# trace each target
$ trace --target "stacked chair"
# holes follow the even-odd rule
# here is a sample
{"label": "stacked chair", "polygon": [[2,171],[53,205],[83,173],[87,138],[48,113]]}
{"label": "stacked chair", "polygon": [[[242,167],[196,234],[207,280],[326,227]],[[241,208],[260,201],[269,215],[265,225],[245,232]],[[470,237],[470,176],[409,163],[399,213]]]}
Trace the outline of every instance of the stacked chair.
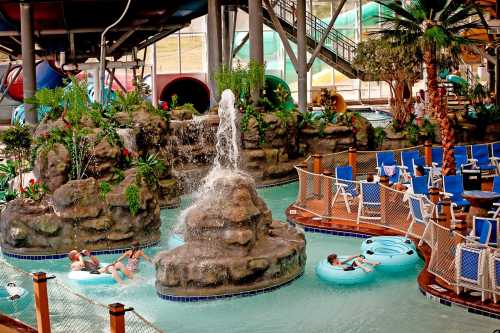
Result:
{"label": "stacked chair", "polygon": [[[377,166],[376,168],[379,176],[389,176],[389,181],[391,185],[398,182],[401,174],[400,171],[401,166],[397,164],[394,155],[393,151],[378,151],[376,154],[376,158]],[[391,172],[390,174],[388,173],[389,169]]]}
{"label": "stacked chair", "polygon": [[335,185],[337,190],[333,199],[332,205],[336,203],[339,195],[341,195],[344,201],[348,213],[351,213],[351,204],[354,198],[358,196],[358,192],[354,180],[353,175],[353,171],[351,166],[341,166],[335,168],[336,181]]}

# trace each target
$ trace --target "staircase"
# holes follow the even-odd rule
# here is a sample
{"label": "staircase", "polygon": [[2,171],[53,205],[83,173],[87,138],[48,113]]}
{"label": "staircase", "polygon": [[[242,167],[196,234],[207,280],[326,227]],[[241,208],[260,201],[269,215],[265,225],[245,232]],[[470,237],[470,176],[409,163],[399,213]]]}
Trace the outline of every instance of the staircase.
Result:
{"label": "staircase", "polygon": [[[356,43],[335,29],[331,29],[326,38],[325,42],[318,55],[320,59],[340,72],[350,78],[358,78],[358,74],[351,65],[354,57]],[[292,0],[274,0],[274,10],[276,15],[290,40],[297,43],[296,32],[296,3]],[[327,30],[328,24],[323,21],[306,10],[306,38],[308,51],[312,53]],[[265,24],[273,28],[273,23],[265,5],[264,6],[263,15]],[[242,5],[242,9],[248,12],[248,7]]]}

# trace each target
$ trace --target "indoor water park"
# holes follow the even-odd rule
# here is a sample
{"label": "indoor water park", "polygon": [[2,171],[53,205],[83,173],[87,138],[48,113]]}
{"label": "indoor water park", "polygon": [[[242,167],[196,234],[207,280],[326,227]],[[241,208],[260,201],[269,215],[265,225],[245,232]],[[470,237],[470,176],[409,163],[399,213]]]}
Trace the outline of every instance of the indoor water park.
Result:
{"label": "indoor water park", "polygon": [[337,0],[202,0],[164,1],[110,0],[20,1],[0,1],[0,332],[50,333],[123,332],[151,333],[174,332],[500,332],[500,5],[497,1]]}

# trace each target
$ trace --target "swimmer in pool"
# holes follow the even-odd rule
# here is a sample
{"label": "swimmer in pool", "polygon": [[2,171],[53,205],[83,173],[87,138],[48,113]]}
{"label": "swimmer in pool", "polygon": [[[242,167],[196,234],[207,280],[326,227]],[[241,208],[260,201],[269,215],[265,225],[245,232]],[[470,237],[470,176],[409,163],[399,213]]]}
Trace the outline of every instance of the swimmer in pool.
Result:
{"label": "swimmer in pool", "polygon": [[[91,255],[90,251],[84,249],[80,254],[77,250],[73,250],[69,252],[68,257],[71,262],[71,270],[76,271],[88,271],[94,274],[99,274],[104,273],[111,274],[116,281],[120,284],[124,283],[120,276],[119,277],[118,271],[122,271],[128,279],[132,279],[132,274],[128,270],[122,263],[118,262],[108,265],[104,267],[100,267],[100,262],[97,257]],[[84,257],[87,257],[91,260],[85,260]]]}
{"label": "swimmer in pool", "polygon": [[[368,266],[376,266],[380,264],[380,262],[372,261],[367,260],[364,255],[357,255],[351,256],[342,261],[338,260],[337,254],[332,253],[327,258],[328,262],[333,266],[340,266],[345,269],[349,267],[356,268],[354,267],[359,267],[366,272],[371,272],[374,270]],[[349,266],[345,264],[352,260],[352,262]]]}

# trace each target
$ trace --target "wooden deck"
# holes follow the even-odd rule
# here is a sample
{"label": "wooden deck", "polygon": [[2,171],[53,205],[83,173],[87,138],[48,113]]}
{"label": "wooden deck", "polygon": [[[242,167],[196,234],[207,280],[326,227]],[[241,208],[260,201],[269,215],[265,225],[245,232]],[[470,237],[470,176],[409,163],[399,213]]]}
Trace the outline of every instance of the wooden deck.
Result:
{"label": "wooden deck", "polygon": [[[425,262],[424,268],[417,278],[417,282],[421,290],[424,294],[431,295],[440,303],[446,305],[456,305],[468,308],[468,312],[489,316],[500,319],[500,304],[494,304],[491,299],[483,303],[479,296],[473,296],[469,294],[456,295],[454,288],[438,278],[437,278],[427,270],[431,255],[431,248],[425,244],[417,248],[419,253]],[[354,221],[347,221],[356,217],[351,214],[346,216],[346,220],[336,219],[319,219],[313,214],[291,205],[287,208],[286,212],[287,220],[300,226],[335,231],[360,233],[375,236],[402,235],[402,233],[392,229],[371,224],[363,223],[358,224]],[[434,284],[446,290],[444,291],[439,291],[433,288]],[[404,221],[406,217],[400,216]]]}

